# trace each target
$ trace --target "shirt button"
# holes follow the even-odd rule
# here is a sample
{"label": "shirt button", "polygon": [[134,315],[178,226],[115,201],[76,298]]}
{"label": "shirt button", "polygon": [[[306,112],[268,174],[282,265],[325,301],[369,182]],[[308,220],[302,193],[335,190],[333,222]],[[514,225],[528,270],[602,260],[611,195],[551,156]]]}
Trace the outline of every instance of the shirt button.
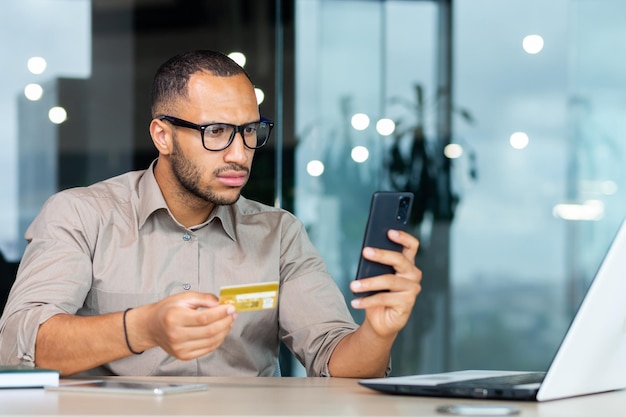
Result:
{"label": "shirt button", "polygon": [[191,239],[191,235],[189,233],[185,233],[183,236],[183,240],[185,241],[189,241]]}
{"label": "shirt button", "polygon": [[191,289],[191,285],[188,283],[184,283],[182,287],[185,291],[187,291]]}

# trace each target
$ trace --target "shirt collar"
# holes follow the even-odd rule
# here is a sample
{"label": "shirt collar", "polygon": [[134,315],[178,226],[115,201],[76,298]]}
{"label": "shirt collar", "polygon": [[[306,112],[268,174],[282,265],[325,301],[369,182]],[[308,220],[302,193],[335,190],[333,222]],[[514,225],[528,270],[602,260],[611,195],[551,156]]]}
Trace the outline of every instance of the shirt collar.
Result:
{"label": "shirt collar", "polygon": [[138,202],[139,200],[138,214],[139,228],[141,229],[149,217],[156,211],[162,209],[167,210],[167,205],[162,194],[155,177],[153,171],[158,159],[155,159],[144,173],[139,182],[138,187]]}
{"label": "shirt collar", "polygon": [[240,202],[243,198],[241,195],[238,202],[232,205],[217,205],[213,212],[209,218],[209,222],[214,220],[215,218],[219,219],[222,226],[224,230],[233,241],[236,241],[235,226],[234,228],[235,220],[234,222],[235,212]]}
{"label": "shirt collar", "polygon": [[[154,175],[154,168],[158,160],[156,158],[150,165],[140,180],[138,185],[139,201],[138,216],[140,230],[149,217],[155,212],[162,209],[166,210],[171,217],[173,218]],[[198,229],[218,219],[224,230],[233,241],[236,241],[234,222],[235,213],[240,201],[230,206],[222,205],[218,205],[213,211],[206,222],[205,222],[191,229]]]}

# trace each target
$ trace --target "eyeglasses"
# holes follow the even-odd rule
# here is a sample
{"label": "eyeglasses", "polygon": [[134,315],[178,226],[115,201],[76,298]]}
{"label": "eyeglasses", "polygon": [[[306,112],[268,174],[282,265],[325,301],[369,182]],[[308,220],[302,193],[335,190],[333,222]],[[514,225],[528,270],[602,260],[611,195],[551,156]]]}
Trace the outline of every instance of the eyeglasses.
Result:
{"label": "eyeglasses", "polygon": [[164,115],[156,118],[159,120],[165,120],[176,126],[197,130],[201,133],[202,143],[204,148],[210,151],[220,151],[229,147],[232,143],[237,133],[241,134],[245,146],[250,149],[258,149],[264,146],[268,140],[274,123],[264,117],[257,121],[248,123],[244,125],[236,125],[225,123],[213,123],[201,125],[189,122],[176,117]]}

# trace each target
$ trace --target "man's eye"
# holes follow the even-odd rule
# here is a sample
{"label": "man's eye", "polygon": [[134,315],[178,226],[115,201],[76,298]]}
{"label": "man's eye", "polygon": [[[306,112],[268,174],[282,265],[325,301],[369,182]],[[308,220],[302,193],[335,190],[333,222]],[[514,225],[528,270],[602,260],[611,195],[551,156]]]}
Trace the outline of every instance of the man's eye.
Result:
{"label": "man's eye", "polygon": [[225,126],[221,125],[212,125],[214,126],[210,126],[205,130],[205,134],[206,133],[213,136],[218,136],[224,134],[225,130],[226,130]]}
{"label": "man's eye", "polygon": [[244,130],[245,134],[251,134],[256,132],[257,130],[257,126],[256,124],[252,124],[247,126],[246,126]]}

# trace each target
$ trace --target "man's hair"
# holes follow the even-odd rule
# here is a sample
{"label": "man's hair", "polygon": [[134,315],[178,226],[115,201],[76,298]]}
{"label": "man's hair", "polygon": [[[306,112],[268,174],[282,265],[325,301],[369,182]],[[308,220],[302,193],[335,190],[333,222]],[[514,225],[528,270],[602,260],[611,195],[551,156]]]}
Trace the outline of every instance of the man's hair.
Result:
{"label": "man's hair", "polygon": [[155,75],[152,86],[151,97],[151,107],[152,117],[156,117],[172,110],[177,100],[187,98],[187,90],[189,78],[196,73],[205,71],[219,77],[228,77],[242,74],[250,79],[246,71],[229,57],[221,53],[209,50],[197,50],[180,54],[171,58],[161,65]]}

